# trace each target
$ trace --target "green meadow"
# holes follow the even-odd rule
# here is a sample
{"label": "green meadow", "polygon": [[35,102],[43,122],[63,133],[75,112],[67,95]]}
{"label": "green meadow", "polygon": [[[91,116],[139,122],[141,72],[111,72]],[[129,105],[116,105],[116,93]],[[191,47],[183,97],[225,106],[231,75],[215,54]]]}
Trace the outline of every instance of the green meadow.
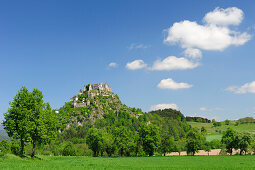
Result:
{"label": "green meadow", "polygon": [[240,124],[236,125],[236,121],[230,121],[230,123],[229,125],[225,125],[224,122],[221,122],[221,126],[214,127],[213,124],[214,123],[209,123],[193,122],[189,122],[187,123],[193,127],[193,128],[197,128],[200,130],[203,126],[207,130],[207,134],[206,137],[207,141],[211,141],[214,139],[222,140],[221,139],[222,135],[224,131],[226,131],[229,126],[231,128],[238,132],[247,132],[253,134],[255,134],[255,123],[248,123]]}
{"label": "green meadow", "polygon": [[28,158],[23,158],[17,157],[13,155],[7,155],[0,158],[0,169],[20,169],[24,170],[29,169],[48,169],[69,169],[67,170],[76,169],[255,169],[255,156],[251,155],[243,156],[179,156],[157,157],[118,157],[114,158],[102,157],[78,157],[42,156],[34,159]]}

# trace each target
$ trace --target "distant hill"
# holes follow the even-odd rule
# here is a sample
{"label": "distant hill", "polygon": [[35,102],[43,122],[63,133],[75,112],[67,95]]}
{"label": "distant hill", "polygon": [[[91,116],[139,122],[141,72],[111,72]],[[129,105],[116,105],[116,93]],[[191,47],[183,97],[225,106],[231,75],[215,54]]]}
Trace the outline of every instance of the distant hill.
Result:
{"label": "distant hill", "polygon": [[190,121],[193,122],[198,122],[205,123],[209,123],[212,121],[206,118],[200,117],[194,117],[188,116],[187,115],[186,120],[190,122]]}
{"label": "distant hill", "polygon": [[168,133],[169,134],[175,137],[175,139],[182,138],[180,137],[185,137],[186,131],[187,133],[190,129],[190,127],[187,123],[184,115],[179,111],[172,109],[162,109],[164,110],[160,110],[152,111],[147,114],[149,118],[150,122],[156,124],[163,129],[167,129]]}
{"label": "distant hill", "polygon": [[242,118],[238,120],[230,120],[229,123],[226,123],[226,121],[221,121],[219,125],[215,126],[214,123],[207,123],[191,121],[188,122],[189,125],[194,128],[198,128],[200,131],[203,126],[205,128],[207,132],[206,136],[207,140],[219,139],[220,140],[225,130],[226,132],[227,128],[231,128],[238,132],[245,132],[249,133],[253,135],[255,134],[255,122],[254,118],[248,117],[245,118]]}
{"label": "distant hill", "polygon": [[110,114],[114,114],[117,118],[120,113],[126,112],[130,116],[138,118],[140,115],[144,114],[140,109],[127,107],[126,105],[122,103],[117,95],[111,92],[111,88],[105,83],[98,83],[90,85],[90,84],[84,86],[84,90],[80,90],[78,94],[74,96],[70,99],[70,102],[66,102],[60,109],[56,110],[56,114],[58,115],[60,121],[59,128],[62,131],[70,127],[74,127],[81,126],[89,122],[94,123],[99,119],[103,119],[105,115]]}
{"label": "distant hill", "polygon": [[105,129],[112,129],[115,125],[116,127],[123,126],[129,127],[132,131],[136,131],[140,127],[142,123],[151,124],[151,123],[157,125],[159,128],[175,137],[176,140],[185,136],[186,132],[191,128],[187,123],[184,115],[179,111],[171,109],[158,110],[147,113],[142,112],[142,110],[138,108],[131,108],[122,103],[119,98],[118,95],[113,93],[108,85],[104,83],[98,83],[96,84],[91,84],[85,85],[83,90],[80,90],[78,94],[74,96],[70,99],[70,102],[66,102],[64,106],[55,111],[59,118],[59,131],[62,132],[68,129],[73,128],[78,129],[83,126],[90,126],[99,127]]}
{"label": "distant hill", "polygon": [[0,141],[4,139],[10,139],[8,136],[8,135],[5,130],[2,123],[0,123]]}

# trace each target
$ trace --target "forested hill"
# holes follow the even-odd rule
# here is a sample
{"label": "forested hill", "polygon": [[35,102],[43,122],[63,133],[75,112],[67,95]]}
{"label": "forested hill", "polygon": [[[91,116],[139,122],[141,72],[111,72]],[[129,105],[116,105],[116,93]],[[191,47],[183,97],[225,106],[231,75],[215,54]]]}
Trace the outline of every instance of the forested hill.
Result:
{"label": "forested hill", "polygon": [[190,130],[190,126],[187,123],[184,115],[179,111],[172,109],[164,109],[162,110],[158,110],[149,112],[147,115],[149,117],[150,121],[157,125],[163,129],[165,129],[165,132],[169,134],[168,135],[174,136],[177,141],[180,138],[184,137],[187,131]]}
{"label": "forested hill", "polygon": [[138,108],[131,108],[122,103],[117,95],[113,93],[107,95],[101,91],[100,93],[98,90],[92,90],[94,91],[80,95],[80,93],[77,97],[77,103],[82,103],[80,102],[88,103],[90,103],[81,107],[74,107],[73,102],[66,102],[64,106],[59,109],[57,114],[60,122],[59,126],[61,131],[70,127],[82,126],[85,124],[91,123],[93,124],[97,122],[102,119],[105,119],[110,116],[119,117],[124,115],[128,115],[128,117],[132,117],[136,119],[139,115],[145,114]]}
{"label": "forested hill", "polygon": [[[154,151],[163,152],[161,153],[169,152],[170,148],[174,151],[181,150],[184,139],[191,128],[187,123],[185,118],[181,112],[171,109],[159,110],[147,113],[142,112],[141,109],[130,108],[123,104],[122,104],[117,95],[111,96],[106,96],[98,95],[91,99],[93,104],[85,107],[78,107],[74,108],[70,102],[66,103],[63,107],[59,109],[59,113],[57,113],[60,125],[59,134],[55,142],[54,146],[61,146],[66,142],[70,142],[78,146],[86,142],[90,149],[95,146],[94,139],[101,141],[102,146],[97,143],[93,151],[94,156],[98,156],[99,152],[103,155],[107,153],[108,156],[114,155],[123,156],[137,156],[152,155]],[[54,151],[54,155],[58,155],[60,151]],[[178,147],[173,143],[181,143]],[[172,146],[168,148],[168,144]],[[174,145],[178,148],[173,148]]]}
{"label": "forested hill", "polygon": [[171,118],[176,119],[181,119],[179,120],[184,121],[185,119],[184,115],[179,111],[172,109],[168,108],[170,109],[166,109],[153,111],[149,112],[152,114],[157,114],[163,117]]}
{"label": "forested hill", "polygon": [[[137,130],[139,127],[141,122],[148,124],[152,123],[157,125],[161,128],[168,129],[171,135],[172,135],[176,138],[182,137],[189,128],[188,124],[186,122],[184,115],[179,111],[171,109],[167,109],[154,111],[147,113],[142,112],[142,110],[138,108],[131,108],[122,103],[117,95],[108,90],[104,90],[96,89],[88,90],[91,85],[87,84],[85,90],[80,91],[78,95],[73,97],[70,102],[65,103],[65,105],[59,109],[57,114],[59,119],[59,130],[62,131],[71,127],[75,127],[82,126],[88,124],[104,126],[108,123],[114,126],[114,123],[118,122],[116,126],[126,125],[133,127],[130,129]],[[121,123],[117,121],[121,119]],[[131,124],[127,123],[131,120]],[[74,104],[78,103],[78,105]]]}

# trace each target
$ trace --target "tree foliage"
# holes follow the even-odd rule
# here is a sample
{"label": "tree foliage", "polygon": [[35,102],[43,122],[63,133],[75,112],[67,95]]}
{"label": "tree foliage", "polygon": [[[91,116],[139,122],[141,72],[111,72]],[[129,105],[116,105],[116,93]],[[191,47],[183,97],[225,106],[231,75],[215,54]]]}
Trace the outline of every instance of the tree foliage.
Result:
{"label": "tree foliage", "polygon": [[233,149],[234,147],[235,149],[237,145],[236,136],[236,131],[232,130],[234,129],[228,128],[226,132],[223,133],[225,134],[223,134],[221,142],[225,144],[226,145],[226,149],[229,154],[232,155]]}
{"label": "tree foliage", "polygon": [[194,154],[199,151],[198,150],[202,147],[203,143],[205,140],[202,136],[200,132],[199,133],[197,129],[191,129],[188,133],[186,137],[186,143],[187,153],[190,154],[194,155]]}
{"label": "tree foliage", "polygon": [[12,106],[8,110],[8,112],[4,114],[5,118],[4,125],[8,135],[14,139],[19,139],[21,148],[20,155],[23,155],[25,142],[30,142],[33,144],[33,148],[31,157],[33,157],[35,153],[35,149],[36,143],[47,143],[54,139],[56,130],[56,120],[54,115],[52,112],[49,104],[43,102],[43,97],[42,92],[37,89],[34,89],[33,92],[29,92],[27,88],[22,87],[16,95],[13,100],[10,104]]}
{"label": "tree foliage", "polygon": [[139,130],[139,136],[140,140],[142,143],[143,148],[146,154],[150,156],[153,156],[154,153],[159,146],[160,142],[160,136],[159,129],[156,125],[150,124],[149,125],[143,124]]}

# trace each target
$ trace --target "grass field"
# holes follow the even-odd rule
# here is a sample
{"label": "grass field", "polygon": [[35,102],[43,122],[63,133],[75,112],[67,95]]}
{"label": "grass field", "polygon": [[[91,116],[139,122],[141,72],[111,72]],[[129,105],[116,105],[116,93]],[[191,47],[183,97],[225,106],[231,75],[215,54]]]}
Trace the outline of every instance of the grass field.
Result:
{"label": "grass field", "polygon": [[36,159],[32,160],[28,158],[22,159],[13,155],[9,155],[4,158],[0,158],[0,169],[23,169],[21,170],[30,169],[69,169],[67,170],[74,169],[255,169],[255,156],[251,155],[243,156],[180,156],[158,157],[126,157],[110,158],[78,157],[56,157],[44,156],[40,157],[41,159]]}
{"label": "grass field", "polygon": [[225,125],[224,122],[221,122],[222,125],[217,127],[213,127],[213,123],[209,123],[191,122],[187,122],[193,127],[195,127],[199,129],[200,130],[203,125],[206,128],[207,132],[206,138],[208,142],[214,139],[218,139],[220,140],[223,133],[229,127],[237,131],[238,132],[246,132],[250,133],[255,134],[255,123],[245,124],[240,124],[237,126],[235,126],[235,121],[231,121],[230,124],[231,125]]}
{"label": "grass field", "polygon": [[206,135],[206,140],[210,142],[211,141],[215,139],[220,140],[221,140],[222,136],[221,134],[209,134],[211,135]]}

